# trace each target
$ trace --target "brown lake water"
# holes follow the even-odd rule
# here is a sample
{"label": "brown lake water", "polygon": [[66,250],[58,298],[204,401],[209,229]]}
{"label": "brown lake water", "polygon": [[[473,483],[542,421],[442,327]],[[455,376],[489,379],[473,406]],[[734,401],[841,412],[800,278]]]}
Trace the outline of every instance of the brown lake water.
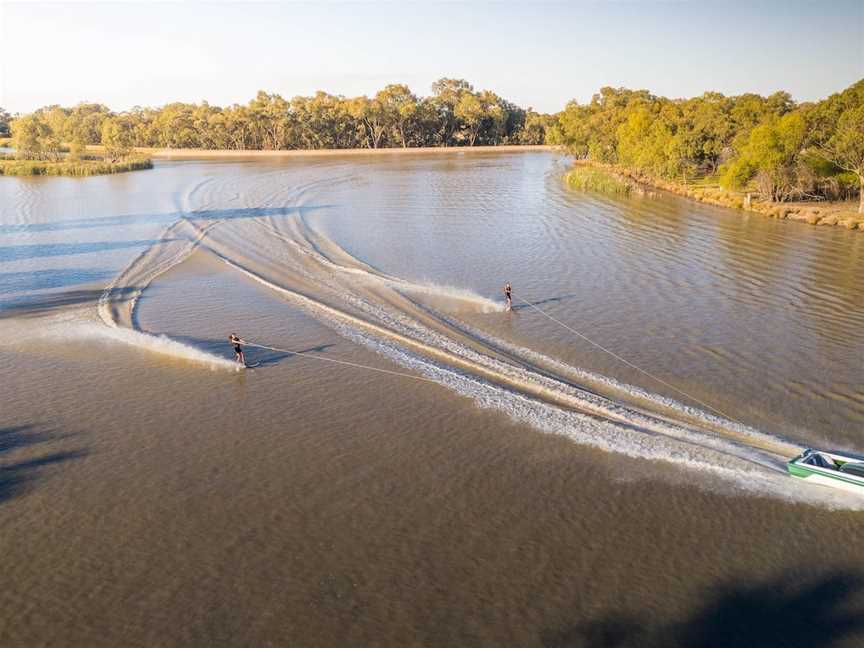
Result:
{"label": "brown lake water", "polygon": [[[864,235],[779,221],[668,197],[622,199],[568,191],[560,180],[568,161],[552,153],[534,152],[163,162],[150,171],[98,178],[0,178],[0,369],[4,375],[0,436],[0,646],[590,646],[861,645],[864,636],[864,497],[802,483],[785,476],[785,461],[806,446],[864,451]],[[227,336],[234,331],[246,339],[249,370],[237,370]],[[512,281],[516,308],[506,311],[500,287]]]}

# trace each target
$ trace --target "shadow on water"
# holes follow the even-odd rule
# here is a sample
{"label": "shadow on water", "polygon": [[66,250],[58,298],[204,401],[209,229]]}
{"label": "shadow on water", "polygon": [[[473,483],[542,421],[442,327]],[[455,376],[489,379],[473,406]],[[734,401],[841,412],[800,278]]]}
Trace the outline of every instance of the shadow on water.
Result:
{"label": "shadow on water", "polygon": [[306,355],[314,353],[323,353],[329,348],[335,346],[334,342],[304,349],[300,349],[295,353],[274,352],[272,351],[253,348],[251,350],[256,352],[253,358],[249,359],[249,353],[250,349],[246,350],[247,361],[256,362],[263,366],[274,365],[279,363],[286,359],[293,358],[300,358],[298,354],[302,354]]}
{"label": "shadow on water", "polygon": [[689,648],[723,648],[735,646],[762,648],[829,646],[864,636],[864,614],[861,609],[850,608],[849,598],[861,596],[864,580],[861,573],[835,571],[803,582],[786,576],[764,583],[720,587],[719,594],[691,617],[681,622],[666,623],[624,615],[609,617],[576,625],[570,628],[543,633],[540,644],[547,648],[657,648],[669,646],[685,646]]}
{"label": "shadow on water", "polygon": [[[244,347],[244,353],[248,364],[255,364],[262,367],[278,364],[287,359],[300,357],[296,354],[324,353],[329,348],[335,346],[335,343],[328,343],[304,349],[299,349],[294,353],[279,352],[248,346]],[[171,336],[175,339],[210,353],[232,359],[234,358],[233,346],[228,342],[227,335],[224,340],[191,336]]]}
{"label": "shadow on water", "polygon": [[[80,306],[86,304],[95,304],[105,292],[101,289],[82,289],[39,295],[29,295],[0,301],[0,319],[15,317],[28,317],[45,315],[52,311],[74,306]],[[110,296],[113,303],[126,301],[139,291],[138,286],[131,286],[112,289]]]}
{"label": "shadow on water", "polygon": [[[25,494],[32,488],[42,468],[86,456],[86,451],[79,449],[52,452],[34,458],[15,461],[0,461],[0,505],[13,498]],[[67,434],[61,435],[39,430],[30,425],[0,428],[0,460],[13,451],[41,444],[62,441],[72,436]]]}
{"label": "shadow on water", "polygon": [[579,297],[574,293],[538,300],[519,303],[517,299],[514,298],[514,303],[512,309],[515,312],[529,309],[533,306],[534,307],[567,301]]}
{"label": "shadow on water", "polygon": [[39,270],[24,272],[12,272],[0,273],[0,295],[24,291],[54,289],[72,285],[88,283],[105,280],[113,274],[106,270],[100,270],[80,268],[69,268],[67,269],[57,269]]}
{"label": "shadow on water", "polygon": [[175,212],[164,214],[147,214],[114,216],[60,221],[48,223],[38,223],[7,225],[0,225],[0,234],[11,234],[29,232],[48,232],[78,229],[88,229],[147,224],[160,224],[169,225],[182,219],[193,221],[210,221],[248,219],[264,217],[285,216],[329,208],[333,205],[306,205],[302,206],[274,208],[243,208],[204,210],[195,212]]}
{"label": "shadow on water", "polygon": [[160,242],[165,242],[177,239],[163,239],[161,240],[137,240],[70,243],[33,244],[11,245],[0,248],[0,263],[46,257],[65,256],[70,256],[82,254],[97,253],[137,247],[146,248]]}

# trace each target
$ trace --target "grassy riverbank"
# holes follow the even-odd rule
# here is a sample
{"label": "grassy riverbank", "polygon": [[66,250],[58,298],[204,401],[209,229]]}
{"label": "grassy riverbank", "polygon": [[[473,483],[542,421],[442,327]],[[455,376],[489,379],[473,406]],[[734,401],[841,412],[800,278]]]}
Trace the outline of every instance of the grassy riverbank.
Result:
{"label": "grassy riverbank", "polygon": [[583,191],[594,191],[611,194],[626,195],[630,194],[634,188],[634,183],[628,181],[603,169],[592,166],[580,164],[571,169],[564,177],[569,187]]}
{"label": "grassy riverbank", "polygon": [[652,189],[659,189],[709,204],[760,213],[769,217],[821,225],[841,226],[850,229],[864,230],[864,214],[857,213],[857,201],[789,202],[781,203],[761,200],[755,192],[735,192],[723,189],[710,178],[704,178],[696,182],[686,184],[659,178],[621,166],[581,160],[564,176],[567,184],[574,189],[600,191],[613,194],[650,193]]}
{"label": "grassy riverbank", "polygon": [[75,176],[79,177],[120,173],[153,168],[152,161],[148,158],[135,158],[118,162],[113,162],[102,159],[89,159],[73,161],[62,160],[58,161],[6,159],[0,159],[0,175],[15,176],[49,175],[54,176]]}

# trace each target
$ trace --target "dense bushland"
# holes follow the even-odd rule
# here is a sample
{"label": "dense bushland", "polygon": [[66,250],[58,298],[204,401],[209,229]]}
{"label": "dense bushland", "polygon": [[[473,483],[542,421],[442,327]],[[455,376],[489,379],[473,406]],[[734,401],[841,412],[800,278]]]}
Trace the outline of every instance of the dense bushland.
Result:
{"label": "dense bushland", "polygon": [[563,145],[577,158],[618,165],[648,175],[687,184],[697,178],[715,177],[726,190],[752,190],[768,201],[848,199],[857,194],[861,196],[859,211],[864,212],[864,87],[864,80],[820,102],[796,104],[785,91],[765,97],[753,94],[730,97],[711,92],[691,99],[667,99],[642,90],[604,88],[586,104],[571,101],[547,130],[546,142]]}

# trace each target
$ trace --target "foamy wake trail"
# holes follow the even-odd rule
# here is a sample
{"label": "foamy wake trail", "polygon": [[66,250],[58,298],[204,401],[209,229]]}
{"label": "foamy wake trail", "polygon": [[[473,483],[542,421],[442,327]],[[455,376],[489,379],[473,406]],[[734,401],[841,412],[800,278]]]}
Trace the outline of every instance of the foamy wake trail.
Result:
{"label": "foamy wake trail", "polygon": [[335,329],[342,335],[387,357],[402,366],[438,382],[459,394],[471,398],[479,407],[503,411],[513,419],[546,433],[564,436],[578,444],[633,458],[673,464],[700,475],[701,479],[687,482],[697,488],[714,492],[724,492],[724,485],[730,486],[736,492],[839,510],[864,510],[864,501],[852,494],[791,480],[779,465],[773,469],[752,463],[739,455],[740,449],[731,444],[724,448],[722,442],[712,448],[696,445],[682,444],[661,435],[649,435],[583,413],[565,410],[504,389],[473,376],[466,375],[346,327],[335,325]]}
{"label": "foamy wake trail", "polygon": [[166,356],[174,359],[198,363],[214,369],[237,371],[239,367],[238,363],[175,340],[165,335],[151,334],[118,326],[114,327],[95,322],[80,324],[64,328],[63,335],[85,339],[108,340],[136,347],[148,352]]}
{"label": "foamy wake trail", "polygon": [[801,446],[735,421],[724,418],[668,397],[598,374],[570,365],[527,348],[488,335],[484,332],[442,313],[435,314],[443,320],[483,342],[536,365],[550,368],[560,375],[569,377],[582,384],[604,385],[614,392],[622,394],[630,400],[647,402],[703,424],[714,429],[719,429],[737,438],[766,447],[784,455],[793,456],[803,451]]}
{"label": "foamy wake trail", "polygon": [[428,304],[434,307],[437,300],[442,299],[446,305],[450,306],[461,303],[474,306],[471,310],[475,310],[483,313],[506,312],[506,305],[488,298],[479,295],[468,289],[446,286],[434,283],[416,283],[405,281],[399,281],[388,284],[393,288],[404,293],[423,296]]}

